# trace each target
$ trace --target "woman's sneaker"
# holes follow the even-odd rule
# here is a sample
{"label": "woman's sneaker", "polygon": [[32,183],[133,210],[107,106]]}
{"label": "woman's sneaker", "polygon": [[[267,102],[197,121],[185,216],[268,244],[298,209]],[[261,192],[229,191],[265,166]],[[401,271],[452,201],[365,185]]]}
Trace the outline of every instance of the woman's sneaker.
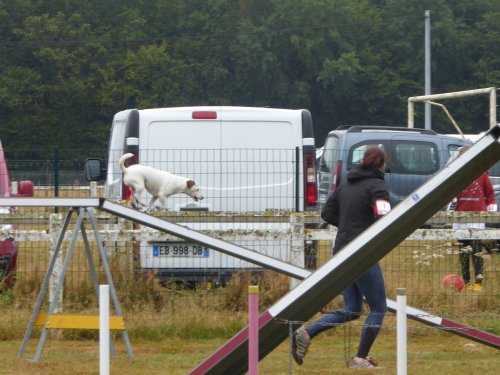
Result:
{"label": "woman's sneaker", "polygon": [[292,356],[298,365],[302,365],[305,355],[307,352],[311,340],[307,332],[303,329],[299,329],[293,334],[292,341]]}
{"label": "woman's sneaker", "polygon": [[350,368],[374,368],[381,369],[374,361],[374,360],[368,357],[360,360],[356,360],[355,358],[352,358],[349,365]]}

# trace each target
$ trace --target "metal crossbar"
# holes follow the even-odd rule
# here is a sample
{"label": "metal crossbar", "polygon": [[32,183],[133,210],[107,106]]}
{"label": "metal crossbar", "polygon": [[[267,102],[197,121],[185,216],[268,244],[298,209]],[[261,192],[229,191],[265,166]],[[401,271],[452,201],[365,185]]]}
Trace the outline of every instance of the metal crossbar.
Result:
{"label": "metal crossbar", "polygon": [[97,208],[100,204],[100,198],[40,198],[18,197],[15,198],[0,198],[1,205],[7,207],[46,207],[44,206],[53,207],[68,207],[72,208],[77,207],[84,207],[88,208],[93,207]]}

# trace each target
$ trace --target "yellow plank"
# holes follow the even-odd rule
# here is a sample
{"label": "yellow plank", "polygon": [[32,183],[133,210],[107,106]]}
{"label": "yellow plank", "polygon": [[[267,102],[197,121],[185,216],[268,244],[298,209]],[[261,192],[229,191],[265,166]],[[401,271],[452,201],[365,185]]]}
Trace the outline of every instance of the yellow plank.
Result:
{"label": "yellow plank", "polygon": [[[99,316],[87,315],[61,314],[48,315],[47,313],[42,312],[37,315],[34,326],[40,326],[49,329],[92,329],[96,330],[99,329]],[[110,329],[115,330],[124,330],[125,328],[123,317],[117,316],[110,316]]]}

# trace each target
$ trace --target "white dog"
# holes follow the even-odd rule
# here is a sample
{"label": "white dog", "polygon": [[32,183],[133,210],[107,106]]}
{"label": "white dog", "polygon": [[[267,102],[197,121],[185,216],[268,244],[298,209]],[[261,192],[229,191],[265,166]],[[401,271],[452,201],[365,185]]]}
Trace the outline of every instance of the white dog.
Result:
{"label": "white dog", "polygon": [[[131,153],[127,153],[120,158],[119,163],[121,169],[123,173],[123,183],[132,189],[132,203],[137,208],[146,207],[146,211],[152,210],[156,201],[159,200],[162,207],[166,207],[166,198],[174,194],[183,193],[189,196],[196,201],[201,200],[204,198],[200,191],[200,189],[193,180],[155,169],[151,167],[137,164],[125,168],[125,161],[134,155]],[[144,189],[152,195],[152,199],[147,206],[143,203],[139,199]]]}

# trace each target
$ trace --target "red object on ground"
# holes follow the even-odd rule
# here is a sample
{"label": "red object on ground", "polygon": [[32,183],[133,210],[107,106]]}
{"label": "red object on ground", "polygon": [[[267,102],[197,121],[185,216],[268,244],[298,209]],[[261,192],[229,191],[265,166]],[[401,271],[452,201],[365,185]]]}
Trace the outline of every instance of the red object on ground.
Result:
{"label": "red object on ground", "polygon": [[465,284],[462,278],[459,276],[455,274],[449,274],[444,277],[442,281],[443,286],[448,289],[451,289],[456,291],[460,291],[464,288]]}

